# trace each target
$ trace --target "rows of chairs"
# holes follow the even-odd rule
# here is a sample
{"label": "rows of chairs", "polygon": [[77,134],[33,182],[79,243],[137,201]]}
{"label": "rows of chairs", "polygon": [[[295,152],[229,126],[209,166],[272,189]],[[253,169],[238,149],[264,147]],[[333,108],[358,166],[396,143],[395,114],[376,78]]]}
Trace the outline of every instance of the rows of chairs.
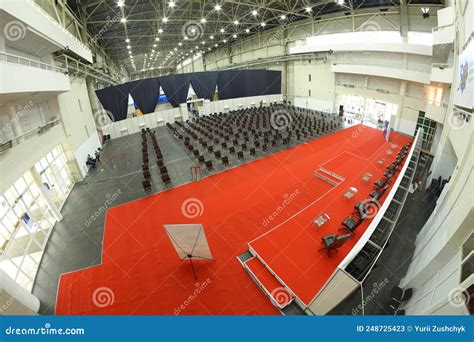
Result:
{"label": "rows of chairs", "polygon": [[157,141],[154,130],[153,132],[148,128],[142,130],[141,137],[142,135],[142,157],[143,161],[142,166],[142,171],[144,180],[142,182],[145,194],[151,191],[151,183],[152,179],[150,171],[148,149],[148,144],[147,140],[148,134],[151,138],[153,148],[157,166],[160,172],[162,181],[166,184],[169,184],[171,181],[167,168],[164,164],[164,160],[163,155]]}
{"label": "rows of chairs", "polygon": [[346,234],[342,235],[334,234],[327,235],[322,237],[322,241],[323,247],[318,251],[326,250],[329,256],[332,250],[336,251],[340,247],[352,236],[363,221],[369,217],[371,209],[377,211],[379,208],[379,200],[390,186],[390,182],[400,167],[408,152],[411,143],[409,143],[400,149],[395,159],[391,164],[387,166],[383,174],[383,177],[374,182],[374,188],[369,194],[368,198],[362,201],[357,202],[354,207],[354,211],[342,221],[342,227],[338,230]]}
{"label": "rows of chairs", "polygon": [[176,122],[175,125],[167,124],[174,136],[182,140],[187,150],[197,159],[200,164],[204,164],[209,171],[214,168],[213,161],[226,166],[230,165],[232,159],[243,160],[249,157],[256,157],[258,152],[263,153],[273,153],[277,151],[332,132],[342,127],[342,120],[338,117],[323,112],[300,110],[299,108],[287,105],[277,104],[267,107],[244,109],[222,113],[213,114],[186,121],[186,123]]}

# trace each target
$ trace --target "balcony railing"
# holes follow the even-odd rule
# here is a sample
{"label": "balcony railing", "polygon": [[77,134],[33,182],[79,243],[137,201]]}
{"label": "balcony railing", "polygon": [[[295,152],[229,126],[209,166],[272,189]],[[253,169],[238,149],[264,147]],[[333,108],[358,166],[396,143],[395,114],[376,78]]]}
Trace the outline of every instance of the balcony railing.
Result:
{"label": "balcony railing", "polygon": [[38,68],[55,72],[66,73],[66,69],[55,65],[42,62],[28,58],[24,57],[3,52],[0,52],[0,62],[4,62],[13,64],[17,64],[32,67]]}
{"label": "balcony railing", "polygon": [[43,133],[49,129],[61,123],[61,119],[56,118],[29,131],[24,133],[21,135],[9,140],[0,143],[0,155],[6,152],[10,149],[19,144],[23,141],[32,137]]}

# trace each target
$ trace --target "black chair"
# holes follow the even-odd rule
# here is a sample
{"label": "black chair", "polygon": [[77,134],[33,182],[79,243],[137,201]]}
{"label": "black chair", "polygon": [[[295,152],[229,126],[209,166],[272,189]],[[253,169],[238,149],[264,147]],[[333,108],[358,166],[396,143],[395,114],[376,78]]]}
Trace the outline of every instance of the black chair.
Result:
{"label": "black chair", "polygon": [[238,151],[237,154],[238,159],[242,159],[241,160],[244,158],[244,155],[242,151]]}
{"label": "black chair", "polygon": [[227,156],[223,156],[222,158],[222,162],[224,166],[225,166],[229,165],[229,161]]}
{"label": "black chair", "polygon": [[216,159],[220,159],[221,157],[221,152],[219,151],[215,151],[215,153],[214,154]]}
{"label": "black chair", "polygon": [[222,143],[221,145],[223,149],[227,149],[227,143],[223,142],[225,143]]}
{"label": "black chair", "polygon": [[194,151],[193,149],[193,153],[195,157],[198,157],[200,154],[199,150],[195,149]]}
{"label": "black chair", "polygon": [[211,153],[215,150],[214,149],[213,146],[209,146],[208,148],[208,152]]}
{"label": "black chair", "polygon": [[411,288],[408,289],[404,291],[403,289],[397,286],[394,286],[391,291],[391,298],[399,303],[407,301],[412,298],[413,293],[413,289]]}
{"label": "black chair", "polygon": [[212,161],[207,161],[206,160],[205,165],[207,169],[208,170],[212,170],[213,168],[213,166]]}
{"label": "black chair", "polygon": [[255,156],[256,155],[256,151],[255,148],[250,148],[250,154],[251,156]]}
{"label": "black chair", "polygon": [[329,257],[332,250],[333,250],[337,252],[337,249],[341,247],[351,236],[351,234],[342,235],[332,234],[331,235],[327,235],[322,237],[322,242],[324,245],[324,247],[320,249],[319,248],[319,252],[325,250],[327,251]]}
{"label": "black chair", "polygon": [[144,170],[143,173],[144,178],[147,180],[151,179],[151,175],[149,171],[148,170]]}
{"label": "black chair", "polygon": [[161,174],[166,173],[168,173],[168,171],[166,167],[165,166],[161,166],[159,169]]}
{"label": "black chair", "polygon": [[359,217],[356,219],[355,220],[352,216],[348,216],[342,223],[343,227],[339,229],[339,231],[343,231],[349,233],[349,234],[353,234],[357,227],[360,225],[364,218],[360,217]]}
{"label": "black chair", "polygon": [[163,173],[162,175],[161,173],[161,178],[164,183],[167,184],[171,182],[171,180],[168,173]]}
{"label": "black chair", "polygon": [[246,144],[242,144],[241,147],[243,151],[247,150],[247,145]]}
{"label": "black chair", "polygon": [[229,149],[229,153],[231,154],[235,154],[236,152],[234,147],[230,147]]}
{"label": "black chair", "polygon": [[204,163],[205,161],[205,157],[202,155],[201,154],[198,158],[199,163]]}
{"label": "black chair", "polygon": [[266,144],[263,144],[262,147],[263,152],[264,151],[268,151],[268,148]]}
{"label": "black chair", "polygon": [[145,181],[142,181],[143,188],[145,193],[147,193],[151,191],[151,185],[149,181],[147,180],[143,180]]}

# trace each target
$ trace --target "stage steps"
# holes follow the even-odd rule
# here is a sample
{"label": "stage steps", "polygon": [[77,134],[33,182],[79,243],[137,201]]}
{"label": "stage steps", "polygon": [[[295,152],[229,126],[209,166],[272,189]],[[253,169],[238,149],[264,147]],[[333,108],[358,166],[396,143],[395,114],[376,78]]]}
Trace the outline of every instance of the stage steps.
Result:
{"label": "stage steps", "polygon": [[336,186],[343,182],[346,179],[322,167],[319,167],[317,171],[316,169],[313,173],[314,176],[321,179],[326,182],[334,186]]}
{"label": "stage steps", "polygon": [[259,285],[270,299],[274,305],[281,309],[285,308],[288,305],[293,302],[294,298],[266,267],[257,257],[253,257],[243,262],[244,266],[255,281]]}

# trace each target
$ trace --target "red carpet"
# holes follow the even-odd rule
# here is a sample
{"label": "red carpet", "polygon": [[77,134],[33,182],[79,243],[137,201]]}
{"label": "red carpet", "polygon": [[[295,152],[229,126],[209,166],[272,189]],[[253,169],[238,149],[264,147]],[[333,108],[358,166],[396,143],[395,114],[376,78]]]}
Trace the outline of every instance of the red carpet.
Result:
{"label": "red carpet", "polygon": [[[264,246],[262,252],[284,273],[290,273],[295,285],[305,299],[310,298],[315,288],[305,290],[304,284],[313,278],[319,283],[324,282],[366,227],[367,223],[360,227],[355,237],[339,251],[337,257],[323,260],[318,252],[320,234],[337,229],[340,221],[352,211],[354,199],[348,201],[340,196],[346,185],[359,187],[357,198],[365,198],[370,186],[363,187],[359,177],[368,170],[374,174],[374,180],[382,174],[383,168],[373,162],[383,155],[387,165],[394,157],[384,154],[390,144],[384,141],[381,131],[362,126],[355,126],[305,144],[204,179],[107,210],[101,265],[61,275],[56,308],[56,314],[121,315],[183,314],[188,315],[253,315],[278,314],[277,310],[249,276],[236,257],[248,248],[248,243],[287,219],[324,194],[324,200],[298,215],[291,225],[286,224],[277,230],[284,229],[286,234],[268,234],[268,243],[253,242]],[[195,262],[198,281],[194,279],[189,263],[180,261],[162,225],[175,223],[202,223],[215,261]],[[325,182],[315,179],[312,174],[320,165],[345,177],[344,183],[335,188]],[[182,203],[191,198],[198,200],[203,204],[197,218],[187,218],[182,211]],[[324,208],[331,211],[331,221],[317,233],[311,223],[315,215]],[[391,133],[392,143],[404,144],[411,138]],[[290,248],[280,249],[281,243],[286,243]],[[293,265],[288,270],[288,260]]]}

